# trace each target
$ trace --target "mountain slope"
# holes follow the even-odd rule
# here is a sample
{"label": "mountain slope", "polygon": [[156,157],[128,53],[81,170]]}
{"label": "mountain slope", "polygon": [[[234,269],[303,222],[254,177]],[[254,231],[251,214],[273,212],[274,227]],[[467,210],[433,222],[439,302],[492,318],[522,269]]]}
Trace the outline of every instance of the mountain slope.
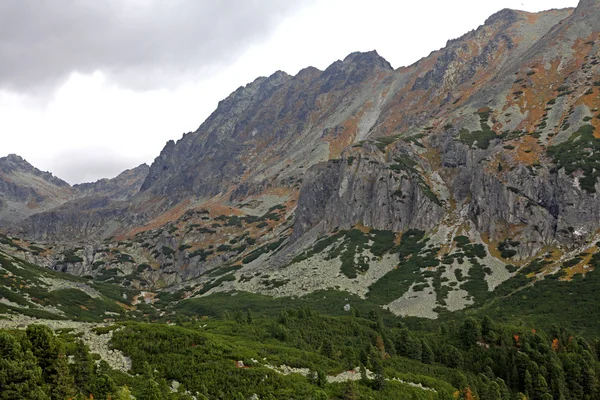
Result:
{"label": "mountain slope", "polygon": [[[436,317],[445,312],[483,305],[493,291],[514,284],[517,291],[547,277],[566,281],[593,271],[592,255],[597,252],[600,206],[597,192],[600,108],[600,27],[596,17],[600,6],[594,1],[582,1],[576,9],[553,10],[535,14],[505,9],[490,17],[485,24],[409,67],[394,69],[375,52],[352,54],[322,71],[310,67],[292,77],[281,71],[240,88],[222,102],[198,130],[168,143],[146,173],[133,174],[125,196],[78,198],[52,210],[32,215],[20,224],[23,236],[48,241],[82,241],[82,245],[71,248],[82,261],[61,265],[61,252],[50,252],[45,260],[34,261],[63,270],[140,288],[187,290],[187,297],[205,296],[221,291],[247,291],[279,296],[298,296],[336,287],[367,299],[400,315]],[[79,191],[107,195],[105,184]]]}
{"label": "mountain slope", "polygon": [[[445,118],[449,110],[438,107],[452,101],[455,110],[460,104],[459,93],[453,98],[451,92],[465,90],[465,99],[488,86],[490,71],[504,69],[507,63],[515,61],[556,24],[571,14],[572,10],[549,11],[537,15],[505,10],[491,18],[479,29],[449,43],[448,47],[431,55],[410,67],[393,71],[387,62],[375,53],[355,54],[333,64],[323,72],[308,67],[295,77],[279,72],[268,78],[260,78],[229,96],[196,132],[189,133],[176,143],[170,141],[154,162],[130,213],[152,219],[183,201],[198,204],[211,199],[220,203],[245,202],[245,198],[278,192],[295,202],[305,169],[316,163],[339,157],[344,148],[370,136],[401,134],[417,124],[424,125],[435,118]],[[67,226],[64,231],[77,233]],[[432,85],[438,81],[445,82],[440,85]],[[123,221],[123,229],[129,222]]]}
{"label": "mountain slope", "polygon": [[[92,282],[81,278],[59,273],[34,265],[12,256],[0,250],[0,278],[2,282],[0,289],[0,312],[7,314],[19,314],[37,318],[58,319],[73,319],[83,321],[101,321],[105,319],[112,319],[134,308],[131,303],[137,293],[123,288],[113,287]],[[7,237],[1,237],[2,243],[7,241]]]}

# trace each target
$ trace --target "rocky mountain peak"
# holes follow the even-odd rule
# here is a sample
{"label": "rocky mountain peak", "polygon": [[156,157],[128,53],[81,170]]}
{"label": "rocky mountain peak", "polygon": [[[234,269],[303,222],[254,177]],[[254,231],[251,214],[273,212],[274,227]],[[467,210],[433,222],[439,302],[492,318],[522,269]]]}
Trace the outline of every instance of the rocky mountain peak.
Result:
{"label": "rocky mountain peak", "polygon": [[18,169],[25,170],[30,170],[34,167],[26,161],[26,160],[19,156],[15,154],[9,154],[8,156],[0,158],[0,169],[5,172],[7,172],[10,170]]}
{"label": "rocky mountain peak", "polygon": [[9,154],[8,156],[1,158],[0,159],[0,160],[4,161],[15,162],[19,163],[26,162],[23,158],[16,154]]}
{"label": "rocky mountain peak", "polygon": [[168,169],[171,163],[173,155],[175,148],[175,140],[169,140],[165,145],[160,154],[154,161],[148,171],[145,178],[140,190],[144,191],[150,188],[155,181],[160,177],[162,173]]}
{"label": "rocky mountain peak", "polygon": [[374,50],[367,52],[355,52],[348,55],[342,62],[347,65],[352,65],[357,68],[362,69],[364,68],[369,69],[379,69],[391,71],[393,69],[389,62],[378,54],[376,50]]}
{"label": "rocky mountain peak", "polygon": [[342,61],[339,60],[330,65],[323,73],[321,77],[325,82],[322,88],[322,92],[328,92],[334,88],[343,86],[347,87],[361,83],[367,80],[375,74],[381,72],[393,72],[393,69],[389,63],[374,50],[369,52],[356,52],[349,55]]}
{"label": "rocky mountain peak", "polygon": [[268,77],[265,82],[266,83],[276,86],[278,86],[291,78],[291,76],[285,72],[280,70],[278,70]]}
{"label": "rocky mountain peak", "polygon": [[7,156],[0,158],[0,175],[6,175],[18,172],[29,174],[41,178],[50,183],[59,187],[69,187],[70,185],[66,182],[54,176],[48,172],[44,172],[36,168],[23,158],[20,156],[15,154],[11,154]]}
{"label": "rocky mountain peak", "polygon": [[310,66],[305,68],[301,69],[295,77],[297,79],[309,79],[310,77],[314,77],[319,75],[323,72],[318,69],[312,66]]}
{"label": "rocky mountain peak", "polygon": [[267,77],[260,77],[256,79],[252,82],[246,85],[239,88],[228,97],[225,101],[229,99],[234,99],[242,96],[255,94],[258,91],[267,91],[279,86],[291,78],[291,76],[283,71],[279,70]]}
{"label": "rocky mountain peak", "polygon": [[484,23],[484,25],[492,25],[499,22],[504,23],[512,23],[518,20],[519,16],[519,12],[511,9],[505,8],[491,15]]}

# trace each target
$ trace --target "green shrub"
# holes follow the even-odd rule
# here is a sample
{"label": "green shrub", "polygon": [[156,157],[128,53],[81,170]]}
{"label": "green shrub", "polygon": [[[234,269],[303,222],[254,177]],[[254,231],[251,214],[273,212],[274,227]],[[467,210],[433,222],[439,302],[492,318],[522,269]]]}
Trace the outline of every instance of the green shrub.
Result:
{"label": "green shrub", "polygon": [[471,132],[465,129],[462,129],[459,135],[459,139],[464,143],[472,147],[476,143],[478,148],[482,149],[486,149],[489,147],[491,140],[497,138],[497,135],[490,129],[483,130]]}
{"label": "green shrub", "polygon": [[84,260],[83,258],[75,254],[75,250],[73,249],[68,249],[70,250],[66,250],[62,253],[64,257],[63,261],[66,263],[74,263],[83,262]]}
{"label": "green shrub", "polygon": [[577,171],[582,171],[583,175],[579,180],[581,188],[590,193],[596,193],[595,185],[597,178],[600,177],[600,139],[595,138],[593,133],[595,128],[590,125],[584,125],[574,132],[568,140],[560,144],[548,147],[547,153],[559,169],[564,168],[566,174],[570,175]]}

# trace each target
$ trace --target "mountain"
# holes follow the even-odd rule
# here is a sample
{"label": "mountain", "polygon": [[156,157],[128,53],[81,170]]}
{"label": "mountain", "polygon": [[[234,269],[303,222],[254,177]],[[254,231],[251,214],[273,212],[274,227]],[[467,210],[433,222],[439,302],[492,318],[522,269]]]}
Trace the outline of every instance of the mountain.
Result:
{"label": "mountain", "polygon": [[140,188],[147,176],[149,171],[149,165],[143,164],[135,168],[124,171],[114,178],[110,179],[102,179],[92,183],[77,184],[72,187],[79,195],[87,197],[92,196],[107,197],[116,200],[126,200],[132,197],[139,192]]}
{"label": "mountain", "polygon": [[[303,296],[333,288],[352,293],[400,315],[439,318],[447,312],[482,306],[502,292],[507,295],[547,282],[566,282],[586,276],[594,269],[599,227],[598,171],[600,86],[598,1],[581,1],[577,8],[531,13],[502,9],[482,25],[412,65],[394,69],[376,51],[351,54],[322,71],[309,67],[292,76],[280,71],[241,87],[224,100],[198,129],[168,143],[151,165],[126,172],[113,180],[65,188],[69,195],[37,211],[16,215],[10,234],[53,248],[44,253],[17,252],[19,257],[62,271],[141,289],[185,291],[190,299],[225,291],[260,293],[276,297]],[[64,262],[64,251],[72,251],[78,261]]]}
{"label": "mountain", "polygon": [[197,130],[167,144],[151,166],[142,165],[109,180],[72,186],[13,155],[0,159],[0,385],[13,398],[93,398],[245,399],[288,398],[550,399],[600,399],[600,313],[600,26],[600,1],[581,0],[577,8],[535,13],[502,9],[479,27],[410,66],[394,69],[377,52],[353,53],[322,71],[309,67],[292,76],[280,71],[255,80],[227,97]]}
{"label": "mountain", "polygon": [[[93,183],[85,183],[72,186],[48,172],[42,172],[16,154],[0,158],[0,223],[10,230],[24,221],[30,221],[29,229],[36,231],[36,221],[49,219],[48,225],[53,225],[55,221],[66,214],[69,221],[74,221],[74,215],[86,209],[91,208],[97,209],[100,205],[115,204],[126,201],[138,192],[149,171],[149,166],[143,164],[133,169],[124,171],[116,177],[111,179],[103,179]],[[46,234],[45,239],[53,239]]]}
{"label": "mountain", "polygon": [[51,173],[39,171],[26,161],[17,155],[10,155],[0,159],[0,220],[7,222],[14,222],[33,214],[56,206],[74,197],[69,184],[55,177]]}

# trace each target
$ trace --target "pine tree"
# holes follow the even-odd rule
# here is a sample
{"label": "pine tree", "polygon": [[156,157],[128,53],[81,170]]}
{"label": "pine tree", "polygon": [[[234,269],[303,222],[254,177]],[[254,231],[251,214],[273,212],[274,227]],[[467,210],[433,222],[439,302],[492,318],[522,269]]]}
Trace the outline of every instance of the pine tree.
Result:
{"label": "pine tree", "polygon": [[142,390],[142,398],[145,400],[161,400],[162,398],[161,392],[159,386],[154,377],[154,374],[150,366],[147,362],[144,362],[143,371],[143,377],[145,385]]}
{"label": "pine tree", "polygon": [[364,364],[363,366],[362,362],[359,367],[359,371],[361,378],[361,380],[365,385],[368,381],[367,371],[366,369]]}
{"label": "pine tree", "polygon": [[326,374],[323,370],[319,369],[316,372],[316,385],[322,388],[327,384],[327,378]]}
{"label": "pine tree", "polygon": [[53,372],[50,376],[48,382],[51,387],[51,399],[62,400],[67,399],[73,396],[75,392],[74,381],[73,377],[70,373],[68,361],[63,349],[61,348],[57,357],[52,366]]}
{"label": "pine tree", "polygon": [[358,386],[357,386],[356,382],[352,381],[348,381],[346,384],[344,391],[343,400],[358,400],[359,398]]}
{"label": "pine tree", "polygon": [[285,326],[288,325],[289,320],[288,315],[289,314],[285,311],[281,311],[279,314],[278,318],[278,322],[283,325]]}
{"label": "pine tree", "polygon": [[120,388],[115,395],[114,400],[130,400],[131,398],[131,393],[128,387],[126,386],[124,386]]}
{"label": "pine tree", "polygon": [[359,356],[359,361],[363,366],[367,365],[369,361],[368,356],[368,354],[364,347],[360,349]]}
{"label": "pine tree", "polygon": [[424,340],[421,340],[422,356],[421,361],[426,364],[430,364],[434,362],[435,357],[433,352],[431,348],[428,343]]}
{"label": "pine tree", "polygon": [[321,354],[328,358],[333,358],[334,353],[333,346],[333,345],[329,339],[325,339],[322,344],[321,349]]}
{"label": "pine tree", "polygon": [[470,317],[465,319],[460,329],[460,336],[463,343],[466,348],[468,348],[476,344],[481,338],[481,327],[478,321],[474,317]]}
{"label": "pine tree", "polygon": [[448,332],[448,329],[445,323],[441,323],[439,326],[439,330],[440,334],[445,336]]}
{"label": "pine tree", "polygon": [[312,398],[312,399],[317,400],[328,400],[329,398],[328,394],[324,391],[321,390],[317,390],[314,394]]}
{"label": "pine tree", "polygon": [[90,386],[94,370],[94,362],[86,344],[79,339],[75,344],[73,351],[73,364],[70,364],[71,373],[74,378],[75,385],[78,390],[85,395],[90,394]]}
{"label": "pine tree", "polygon": [[501,396],[502,400],[509,400],[511,399],[511,395],[510,391],[505,382],[505,381],[500,378],[497,378],[496,381],[498,384],[500,388]]}
{"label": "pine tree", "polygon": [[103,373],[96,377],[95,378],[92,387],[92,392],[96,398],[106,398],[115,394],[119,392],[116,384],[112,378],[108,374]]}
{"label": "pine tree", "polygon": [[241,310],[236,310],[234,314],[234,318],[237,323],[240,324],[244,324],[247,322],[247,318]]}
{"label": "pine tree", "polygon": [[65,352],[64,345],[55,337],[54,333],[49,327],[41,325],[29,325],[26,331],[27,337],[31,344],[33,353],[35,355],[42,370],[42,375],[44,380],[49,387],[49,391],[52,399],[58,399],[62,400],[71,396],[75,393],[74,380],[70,372],[68,361]]}
{"label": "pine tree", "polygon": [[445,364],[449,367],[451,368],[455,368],[459,369],[462,368],[463,364],[463,357],[461,351],[460,351],[456,348],[452,346],[449,346],[446,356]]}
{"label": "pine tree", "polygon": [[372,362],[374,370],[375,379],[374,384],[374,388],[377,390],[382,390],[385,386],[386,382],[385,377],[385,373],[382,361],[380,358],[375,358]]}
{"label": "pine tree", "polygon": [[493,341],[494,337],[493,333],[494,329],[493,322],[487,315],[483,318],[482,322],[481,327],[482,336],[488,343]]}
{"label": "pine tree", "polygon": [[502,396],[501,392],[500,387],[495,381],[492,381],[488,386],[486,393],[485,399],[488,400],[502,400]]}
{"label": "pine tree", "polygon": [[525,371],[524,380],[524,386],[525,394],[526,394],[528,398],[532,397],[534,392],[533,389],[533,379],[531,374],[528,369]]}
{"label": "pine tree", "polygon": [[32,351],[38,361],[39,366],[42,368],[42,372],[44,379],[46,382],[53,372],[52,365],[57,358],[59,353],[53,331],[49,327],[42,325],[29,325],[26,330],[26,334],[28,339],[31,344]]}
{"label": "pine tree", "polygon": [[42,370],[37,364],[37,360],[30,351],[24,351],[18,341],[12,335],[0,331],[0,399],[13,400],[27,399],[38,400],[48,400],[49,398],[43,389]]}

